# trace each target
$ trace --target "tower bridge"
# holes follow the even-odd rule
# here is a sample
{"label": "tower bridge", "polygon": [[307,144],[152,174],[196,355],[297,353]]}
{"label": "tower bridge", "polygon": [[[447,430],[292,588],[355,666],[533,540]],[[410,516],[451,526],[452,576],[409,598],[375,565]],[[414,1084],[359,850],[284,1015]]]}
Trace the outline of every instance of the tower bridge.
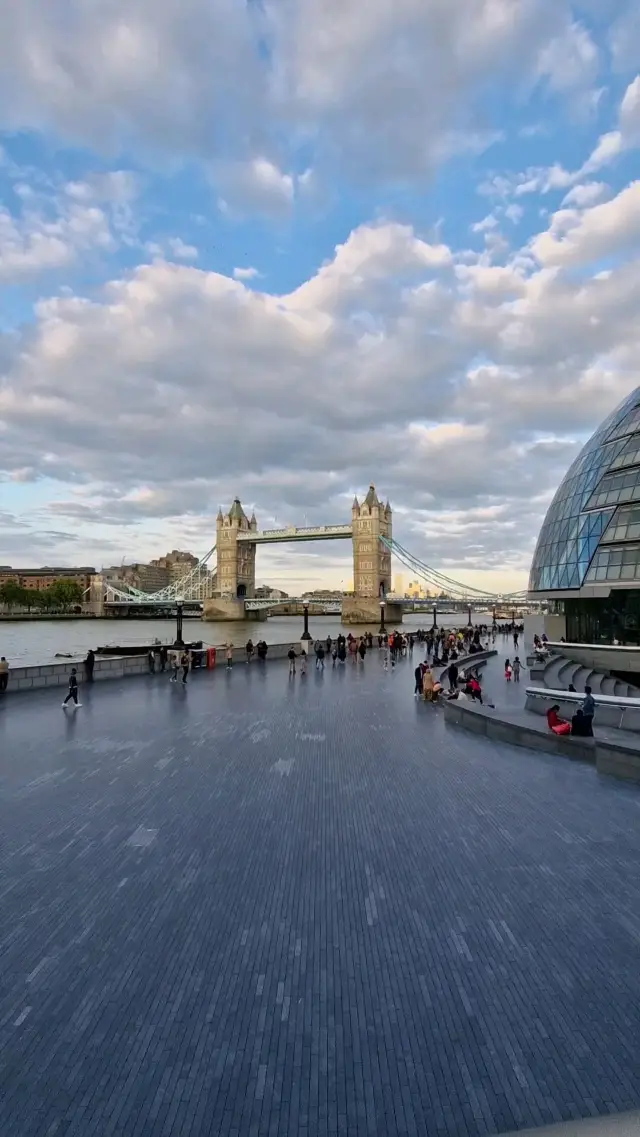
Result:
{"label": "tower bridge", "polygon": [[[206,620],[239,620],[282,604],[282,600],[256,598],[256,553],[259,545],[321,541],[351,540],[353,560],[353,593],[341,598],[342,623],[373,624],[380,619],[380,602],[384,601],[386,617],[390,624],[400,624],[404,610],[417,602],[392,596],[391,556],[392,554],[433,590],[447,597],[445,603],[480,606],[521,604],[526,598],[526,593],[494,594],[456,581],[418,559],[392,537],[393,514],[389,502],[382,504],[372,483],[361,503],[356,496],[352,504],[350,523],[259,530],[255,514],[248,518],[238,497],[226,514],[220,508],[216,520],[216,542],[202,559],[179,581],[151,594],[106,578],[98,578],[92,590],[91,605],[96,612],[174,607],[177,600],[201,612]],[[287,603],[302,603],[302,599],[288,598]]]}

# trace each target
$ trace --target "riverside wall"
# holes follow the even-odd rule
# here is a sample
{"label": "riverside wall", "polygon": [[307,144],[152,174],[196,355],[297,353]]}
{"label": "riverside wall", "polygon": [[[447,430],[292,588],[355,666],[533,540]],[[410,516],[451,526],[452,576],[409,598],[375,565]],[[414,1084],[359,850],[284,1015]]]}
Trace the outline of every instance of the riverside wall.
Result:
{"label": "riverside wall", "polygon": [[[83,658],[44,665],[10,667],[6,695],[45,688],[67,687],[72,668],[76,668],[80,685],[87,681]],[[149,674],[147,652],[138,656],[102,657],[96,656],[93,675],[93,683],[111,679],[120,679]],[[293,638],[285,643],[269,645],[266,665],[272,661],[285,659],[292,643],[299,653],[300,644],[298,639]],[[233,649],[234,665],[246,665],[246,654],[244,646]],[[216,648],[216,658],[215,667],[226,666],[225,650],[223,646]],[[255,655],[253,665],[261,665]],[[197,670],[207,671],[206,667]]]}

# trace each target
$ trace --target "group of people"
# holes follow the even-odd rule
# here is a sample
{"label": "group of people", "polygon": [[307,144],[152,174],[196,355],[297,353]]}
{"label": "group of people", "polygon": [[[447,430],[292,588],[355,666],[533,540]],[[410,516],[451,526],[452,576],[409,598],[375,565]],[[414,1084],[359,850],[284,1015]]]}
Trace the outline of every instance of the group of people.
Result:
{"label": "group of people", "polygon": [[556,703],[546,712],[547,722],[550,730],[557,735],[570,735],[580,737],[593,737],[593,720],[596,706],[591,687],[587,685],[585,689],[585,695],[581,705],[577,708],[570,721],[561,718],[559,714],[560,706]]}

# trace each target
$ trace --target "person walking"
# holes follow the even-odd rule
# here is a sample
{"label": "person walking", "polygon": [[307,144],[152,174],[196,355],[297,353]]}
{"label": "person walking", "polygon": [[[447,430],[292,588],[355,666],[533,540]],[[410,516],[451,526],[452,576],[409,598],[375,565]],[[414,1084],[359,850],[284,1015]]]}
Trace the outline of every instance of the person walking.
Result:
{"label": "person walking", "polygon": [[292,644],[288,652],[289,666],[289,677],[295,676],[296,672],[296,653],[293,645]]}
{"label": "person walking", "polygon": [[227,641],[225,655],[226,653],[226,670],[229,671],[232,669],[233,661],[233,644]]}
{"label": "person walking", "polygon": [[[301,664],[300,669],[301,677],[307,675],[307,652],[303,649],[301,650],[300,663]],[[334,667],[335,665],[335,656],[334,658]]]}
{"label": "person walking", "polygon": [[177,682],[179,665],[179,656],[177,651],[173,651],[171,658],[171,671],[170,682],[175,683]]}
{"label": "person walking", "polygon": [[4,693],[7,689],[8,683],[9,666],[8,662],[3,655],[0,659],[0,693]]}
{"label": "person walking", "polygon": [[422,692],[423,674],[423,665],[419,664],[414,671],[415,686],[414,687],[414,697],[419,698]]}
{"label": "person walking", "polygon": [[89,649],[85,662],[85,676],[88,683],[93,682],[93,676],[95,661],[95,654],[93,649]]}
{"label": "person walking", "polygon": [[519,644],[519,637],[517,629],[514,628],[513,635],[513,639],[514,649],[517,651]]}
{"label": "person walking", "polygon": [[507,658],[505,662],[504,673],[505,680],[510,683],[512,676],[512,667],[509,659]]}
{"label": "person walking", "polygon": [[366,652],[366,646],[365,641],[363,636],[360,640],[358,647],[358,653],[360,657],[361,662],[364,663]]}
{"label": "person walking", "polygon": [[77,672],[76,668],[73,668],[69,678],[69,688],[68,693],[62,704],[64,709],[69,701],[69,700],[73,700],[74,705],[78,707],[83,705],[78,702],[78,691]]}
{"label": "person walking", "polygon": [[148,650],[148,669],[150,674],[155,674],[155,654],[153,649]]}
{"label": "person walking", "polygon": [[165,672],[168,658],[168,651],[166,645],[163,644],[160,649],[160,658],[161,672]]}
{"label": "person walking", "polygon": [[325,663],[324,665],[325,653],[325,649],[323,644],[319,642],[316,652],[316,668],[324,672]]}
{"label": "person walking", "polygon": [[254,646],[252,642],[251,637],[247,642],[245,650],[246,650],[247,663],[248,665],[251,663],[254,653]]}
{"label": "person walking", "polygon": [[190,667],[190,660],[189,653],[185,650],[182,654],[180,661],[180,665],[182,668],[182,684],[185,685],[187,684],[187,679]]}
{"label": "person walking", "polygon": [[516,654],[513,663],[513,679],[515,683],[519,683],[520,681],[521,662]]}

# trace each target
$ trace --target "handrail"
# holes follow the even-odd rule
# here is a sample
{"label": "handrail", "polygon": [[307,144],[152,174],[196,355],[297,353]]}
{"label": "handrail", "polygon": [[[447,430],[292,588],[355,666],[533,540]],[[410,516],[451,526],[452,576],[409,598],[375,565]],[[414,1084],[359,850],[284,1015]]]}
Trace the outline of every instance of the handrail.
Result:
{"label": "handrail", "polygon": [[[560,702],[581,704],[584,700],[585,692],[572,692],[565,690],[556,690],[530,686],[525,688],[525,695],[529,697]],[[611,696],[599,694],[593,698],[597,706],[606,706],[633,709],[640,709],[640,699],[621,696]]]}
{"label": "handrail", "polygon": [[640,652],[640,645],[633,646],[629,646],[605,644],[561,642],[547,641],[547,647],[550,649],[556,649],[562,654],[567,648],[591,651],[618,652]]}

